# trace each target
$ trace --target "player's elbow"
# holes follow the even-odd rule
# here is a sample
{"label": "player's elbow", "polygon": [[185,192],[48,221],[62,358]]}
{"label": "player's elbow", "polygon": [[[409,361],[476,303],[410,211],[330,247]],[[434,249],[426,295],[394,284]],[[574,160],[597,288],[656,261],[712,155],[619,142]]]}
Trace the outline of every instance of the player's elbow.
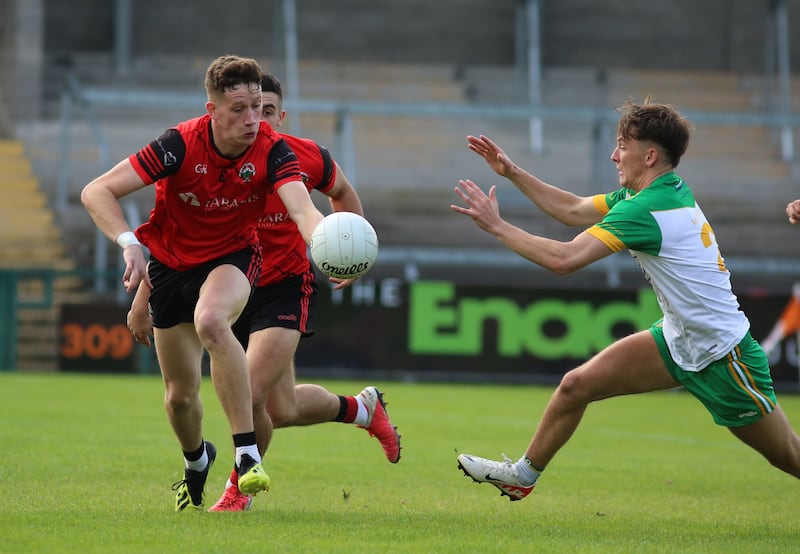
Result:
{"label": "player's elbow", "polygon": [[579,263],[574,259],[567,256],[555,256],[551,261],[547,269],[560,276],[563,276],[571,274],[577,271],[583,267],[583,265]]}
{"label": "player's elbow", "polygon": [[97,186],[95,181],[92,181],[83,188],[81,192],[80,197],[81,202],[87,210],[91,211],[92,207],[96,204],[97,198]]}
{"label": "player's elbow", "polygon": [[559,261],[560,262],[553,263],[548,269],[554,273],[560,276],[568,275],[576,271],[572,267]]}

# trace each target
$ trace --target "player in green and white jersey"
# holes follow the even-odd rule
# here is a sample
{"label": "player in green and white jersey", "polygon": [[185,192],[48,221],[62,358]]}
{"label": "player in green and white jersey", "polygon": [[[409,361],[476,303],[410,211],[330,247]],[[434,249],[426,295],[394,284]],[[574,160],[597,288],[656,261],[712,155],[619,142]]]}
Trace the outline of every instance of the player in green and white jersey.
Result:
{"label": "player in green and white jersey", "polygon": [[619,107],[618,141],[610,159],[618,170],[620,188],[605,195],[580,196],[548,184],[517,166],[495,143],[485,136],[468,137],[468,148],[484,158],[495,172],[508,179],[546,214],[565,224],[586,228],[569,243],[534,235],[508,223],[500,215],[495,185],[486,193],[470,180],[459,181],[456,193],[465,206],[451,205],[451,210],[467,216],[510,249],[534,263],[561,275],[570,273],[627,248],[654,289],[664,317],[650,328],[620,339],[565,375],[551,398],[527,449],[517,462],[505,457],[499,462],[464,453],[458,456],[459,467],[476,482],[489,482],[512,500],[522,499],[533,490],[542,471],[576,430],[589,403],[607,398],[683,386],[705,405],[716,423],[725,427],[780,469],[800,479],[800,438],[790,425],[775,396],[766,354],[750,334],[750,325],[731,288],[730,277],[712,229],[687,184],[674,172],[689,143],[691,125],[673,106],[651,102],[650,97],[640,104],[628,102]]}

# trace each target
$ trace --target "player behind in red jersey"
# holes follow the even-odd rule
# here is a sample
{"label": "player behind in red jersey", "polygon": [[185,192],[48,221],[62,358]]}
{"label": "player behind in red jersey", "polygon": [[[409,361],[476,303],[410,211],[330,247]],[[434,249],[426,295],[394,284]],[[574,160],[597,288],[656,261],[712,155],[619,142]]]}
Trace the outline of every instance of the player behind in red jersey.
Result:
{"label": "player behind in red jersey", "polygon": [[[244,308],[258,278],[262,259],[255,226],[271,191],[280,196],[304,237],[309,238],[323,216],[311,201],[300,174],[297,158],[283,139],[268,124],[261,122],[261,68],[254,59],[225,55],[213,61],[206,72],[205,85],[208,97],[205,115],[178,124],[83,188],[81,199],[99,229],[122,248],[126,266],[122,281],[131,293],[141,282],[150,294],[156,351],[165,386],[165,410],[184,455],[184,479],[175,483],[175,510],[203,509],[203,489],[217,449],[202,436],[201,359],[204,348],[210,355],[214,388],[228,420],[234,442],[238,487],[251,495],[269,488],[269,478],[263,470],[254,427],[247,359],[231,328]],[[118,199],[155,182],[155,203],[148,220],[133,233],[123,215]],[[152,257],[146,266],[141,243],[148,248]]]}
{"label": "player behind in red jersey", "polygon": [[[396,463],[400,456],[399,435],[387,416],[381,392],[376,387],[366,387],[356,396],[337,396],[318,384],[295,384],[294,355],[302,337],[311,336],[310,323],[317,292],[314,273],[308,258],[306,245],[278,195],[269,195],[266,209],[259,221],[259,239],[265,253],[258,287],[233,330],[246,347],[251,377],[255,426],[262,455],[269,445],[273,428],[311,425],[324,422],[337,421],[358,425],[380,440],[388,461]],[[364,215],[359,196],[326,148],[311,140],[283,134],[283,138],[298,156],[304,181],[309,193],[315,189],[328,196],[333,211],[349,211]],[[262,119],[278,129],[287,115],[282,106],[281,83],[273,75],[264,75],[262,82]],[[243,511],[249,509],[253,496],[239,492],[233,472],[223,495],[209,511]],[[134,322],[135,338],[148,345],[149,319],[146,309],[146,297],[138,293],[129,313],[129,323]],[[353,282],[332,278],[338,289]]]}

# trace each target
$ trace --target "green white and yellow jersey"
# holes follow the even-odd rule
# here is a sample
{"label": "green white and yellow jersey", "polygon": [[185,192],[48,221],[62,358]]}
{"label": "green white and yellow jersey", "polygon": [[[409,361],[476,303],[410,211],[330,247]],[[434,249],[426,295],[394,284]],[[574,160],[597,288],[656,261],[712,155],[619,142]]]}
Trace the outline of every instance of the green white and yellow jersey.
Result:
{"label": "green white and yellow jersey", "polygon": [[748,332],[750,325],[732,291],[729,272],[726,268],[712,229],[689,188],[677,174],[669,173],[658,178],[648,187],[638,192],[626,188],[594,197],[595,206],[603,216],[602,221],[588,229],[588,233],[600,240],[615,252],[628,249],[641,268],[655,291],[659,305],[664,314],[663,325],[665,341],[675,362],[686,371],[700,371],[712,362],[727,354]]}

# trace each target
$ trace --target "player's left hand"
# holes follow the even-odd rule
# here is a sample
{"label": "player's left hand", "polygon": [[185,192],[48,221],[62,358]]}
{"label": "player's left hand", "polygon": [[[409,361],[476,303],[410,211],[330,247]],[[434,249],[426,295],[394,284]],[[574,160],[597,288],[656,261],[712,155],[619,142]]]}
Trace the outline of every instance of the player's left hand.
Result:
{"label": "player's left hand", "polygon": [[127,326],[135,340],[144,346],[150,347],[151,343],[150,337],[153,331],[153,322],[149,310],[138,310],[132,307],[127,314]]}

